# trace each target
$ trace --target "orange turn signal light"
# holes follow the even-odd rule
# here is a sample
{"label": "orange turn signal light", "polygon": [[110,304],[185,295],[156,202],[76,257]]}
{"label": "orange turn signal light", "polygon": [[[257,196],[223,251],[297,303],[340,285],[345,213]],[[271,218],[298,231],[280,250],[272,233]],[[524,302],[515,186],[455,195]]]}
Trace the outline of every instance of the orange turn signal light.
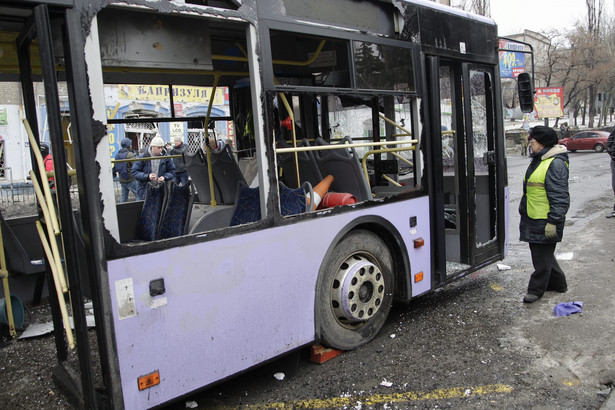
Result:
{"label": "orange turn signal light", "polygon": [[154,386],[159,384],[160,382],[160,378],[159,371],[155,371],[153,372],[139,377],[138,380],[138,386],[140,391]]}
{"label": "orange turn signal light", "polygon": [[413,244],[414,242],[414,248],[418,248],[424,246],[425,242],[423,238],[416,238],[418,239],[414,239]]}
{"label": "orange turn signal light", "polygon": [[423,276],[424,276],[422,271],[414,275],[414,281],[415,283],[419,282],[423,280]]}

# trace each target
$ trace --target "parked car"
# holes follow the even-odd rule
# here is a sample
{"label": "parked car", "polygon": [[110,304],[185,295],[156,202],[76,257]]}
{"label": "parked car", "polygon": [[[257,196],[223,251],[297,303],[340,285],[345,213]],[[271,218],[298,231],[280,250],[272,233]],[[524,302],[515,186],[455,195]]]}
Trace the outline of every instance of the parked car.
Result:
{"label": "parked car", "polygon": [[606,147],[606,143],[609,133],[604,131],[582,131],[568,138],[565,138],[559,141],[559,144],[565,145],[569,151],[574,152],[577,150],[593,150],[596,152],[603,152]]}

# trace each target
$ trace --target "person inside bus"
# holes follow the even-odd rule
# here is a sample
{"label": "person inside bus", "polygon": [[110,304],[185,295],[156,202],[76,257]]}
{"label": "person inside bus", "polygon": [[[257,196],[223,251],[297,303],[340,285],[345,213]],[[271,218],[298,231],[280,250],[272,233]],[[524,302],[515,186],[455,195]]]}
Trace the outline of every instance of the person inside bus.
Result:
{"label": "person inside bus", "polygon": [[557,242],[562,240],[566,214],[570,205],[570,199],[568,187],[569,165],[567,150],[565,146],[558,144],[558,135],[553,129],[543,126],[537,126],[530,129],[529,140],[532,160],[525,174],[523,185],[523,196],[519,204],[520,222],[520,240],[529,243],[532,261],[534,269],[529,281],[527,292],[522,302],[533,303],[542,297],[545,291],[554,291],[562,293],[567,291],[567,283],[565,275],[556,260],[554,254]]}
{"label": "person inside bus", "polygon": [[[51,154],[49,145],[45,143],[40,143],[40,151],[43,158],[44,166],[46,172],[53,172],[54,170],[53,158]],[[50,188],[55,189],[55,181],[54,177],[48,177],[48,181]]]}
{"label": "person inside bus", "polygon": [[[138,181],[139,185],[137,200],[145,200],[146,185],[149,183],[156,186],[166,181],[173,180],[175,176],[175,167],[171,158],[156,159],[137,161],[133,164],[131,171],[132,176]],[[167,152],[164,147],[165,144],[161,137],[157,135],[152,140],[146,152],[140,158],[149,158],[153,157],[166,156]]]}
{"label": "person inside bus", "polygon": [[[121,197],[120,202],[123,203],[128,201],[129,192],[132,192],[138,199],[138,189],[139,185],[131,173],[133,162],[120,162],[115,164],[114,168],[114,172],[118,173],[121,187]],[[132,148],[132,140],[129,138],[124,138],[121,142],[121,148],[114,159],[118,160],[135,158],[134,150]]]}
{"label": "person inside bus", "polygon": [[[173,158],[175,169],[175,177],[174,179],[177,184],[183,186],[187,184],[188,178],[188,172],[185,166],[184,157],[180,158]],[[177,135],[174,139],[174,145],[170,152],[171,155],[177,155],[188,154],[189,147],[183,141],[183,137]]]}

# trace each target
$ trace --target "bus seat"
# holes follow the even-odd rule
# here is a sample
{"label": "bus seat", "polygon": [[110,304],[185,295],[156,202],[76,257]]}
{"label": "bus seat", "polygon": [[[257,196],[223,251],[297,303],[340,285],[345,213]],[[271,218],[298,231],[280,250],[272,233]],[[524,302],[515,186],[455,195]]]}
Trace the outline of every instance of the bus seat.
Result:
{"label": "bus seat", "polygon": [[137,228],[139,224],[141,214],[144,201],[130,201],[132,202],[118,203],[116,206],[118,219],[118,223],[120,242],[125,243],[135,240]]}
{"label": "bus seat", "polygon": [[212,152],[212,167],[215,183],[218,185],[222,198],[219,202],[223,204],[234,204],[237,185],[240,182],[247,183],[232,152],[231,147],[227,144],[225,144],[223,149],[218,152]]}
{"label": "bus seat", "polygon": [[183,187],[171,181],[168,186],[169,187],[168,200],[160,219],[157,237],[157,239],[165,239],[183,235],[188,229],[193,200],[193,196],[194,189],[190,180]]}
{"label": "bus seat", "polygon": [[[217,152],[211,151],[212,165],[212,171],[214,183],[214,194],[217,203],[224,204],[233,204],[235,197],[237,184],[239,181],[246,182],[242,173],[229,145],[225,144],[223,149]],[[195,154],[189,155],[184,154],[184,158],[188,172],[195,185],[196,191],[198,196],[199,202],[211,202],[211,199],[206,155],[201,148]]]}
{"label": "bus seat", "polygon": [[4,246],[6,264],[10,276],[15,275],[37,275],[35,286],[32,298],[32,303],[36,305],[40,304],[45,277],[45,273],[46,269],[43,250],[40,240],[37,242],[40,246],[40,253],[34,254],[29,254],[21,243],[12,229],[0,212],[0,221],[2,229],[2,238]]}
{"label": "bus seat", "polygon": [[231,219],[233,215],[234,207],[226,205],[221,205],[208,208],[201,217],[196,220],[194,224],[190,227],[189,232],[191,234],[204,232],[216,229],[225,228],[230,226]]}
{"label": "bus seat", "polygon": [[[259,188],[250,188],[244,183],[239,183],[237,190],[237,197],[230,224],[232,226],[258,221],[261,218]],[[280,199],[280,211],[283,216],[288,216],[306,212],[308,208],[307,207],[306,195],[308,194],[313,204],[313,193],[311,185],[307,182],[303,183],[301,187],[293,189],[287,187],[281,182],[279,183]]]}
{"label": "bus seat", "polygon": [[142,210],[139,218],[139,222],[137,227],[136,236],[138,240],[152,241],[156,239],[158,232],[159,223],[165,203],[166,197],[166,192],[164,184],[154,187],[149,181],[146,186],[146,195]]}
{"label": "bus seat", "polygon": [[293,215],[306,212],[307,208],[307,195],[309,195],[311,203],[314,201],[312,187],[310,183],[306,181],[302,185],[301,187],[293,189],[287,187],[281,182],[279,183],[280,191],[280,211],[283,216]]}
{"label": "bus seat", "polygon": [[[311,151],[297,152],[300,177],[302,181],[307,181],[313,186],[319,183],[323,178],[315,158],[314,153]],[[287,187],[293,188],[297,188],[297,182],[296,169],[294,161],[294,153],[281,153],[277,154],[279,167],[282,169],[282,178]],[[284,140],[278,140],[278,148],[290,148],[291,146]],[[308,140],[303,138],[298,146],[310,146]]]}
{"label": "bus seat", "polygon": [[261,214],[259,188],[250,188],[243,182],[239,182],[237,185],[237,191],[232,218],[231,217],[230,226],[232,226],[253,222],[260,220]]}
{"label": "bus seat", "polygon": [[[372,197],[367,181],[365,179],[358,156],[353,147],[348,149],[335,149],[331,150],[315,151],[315,158],[322,175],[333,175],[334,179],[329,191],[338,192],[345,192],[350,193],[356,197],[359,202],[371,199]],[[316,138],[316,145],[330,145],[328,142],[321,138]],[[351,137],[344,137],[339,144],[352,143]]]}
{"label": "bus seat", "polygon": [[[207,169],[207,163],[205,154],[200,148],[195,154],[183,154],[183,155],[187,170],[196,190],[199,202],[207,203],[211,202],[210,187]],[[217,201],[218,202],[222,203],[221,199],[222,197],[219,189],[214,180],[214,194]]]}

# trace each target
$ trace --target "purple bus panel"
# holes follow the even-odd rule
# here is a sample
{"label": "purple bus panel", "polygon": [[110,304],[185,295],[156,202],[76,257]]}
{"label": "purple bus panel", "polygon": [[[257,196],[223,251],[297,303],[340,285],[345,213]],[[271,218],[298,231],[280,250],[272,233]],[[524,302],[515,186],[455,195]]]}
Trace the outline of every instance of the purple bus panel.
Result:
{"label": "purple bus panel", "polygon": [[[152,254],[134,256],[108,262],[109,287],[125,408],[140,409],[155,406],[234,374],[313,341],[315,337],[314,307],[317,278],[324,255],[341,229],[358,217],[374,214],[375,210],[394,225],[407,246],[412,273],[423,272],[423,280],[413,284],[412,296],[429,291],[431,282],[428,197],[424,197],[297,223],[233,236],[224,239],[173,248]],[[158,371],[161,383],[140,391],[137,378]],[[164,294],[150,296],[150,281],[164,280]],[[415,249],[412,241],[419,237],[425,239],[425,246]],[[408,221],[411,216],[417,217],[417,225],[411,228]]]}

